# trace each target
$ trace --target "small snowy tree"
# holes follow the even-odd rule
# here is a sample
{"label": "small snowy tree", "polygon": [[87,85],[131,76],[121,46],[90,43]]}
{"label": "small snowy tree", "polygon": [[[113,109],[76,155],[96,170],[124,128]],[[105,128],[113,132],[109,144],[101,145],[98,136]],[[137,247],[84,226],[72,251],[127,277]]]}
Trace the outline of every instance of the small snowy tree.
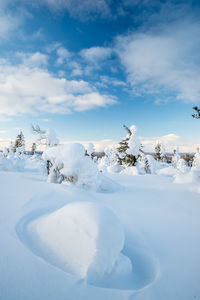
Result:
{"label": "small snowy tree", "polygon": [[94,151],[94,144],[92,143],[88,143],[86,147],[86,151],[85,155],[88,156],[93,157],[91,156]]}
{"label": "small snowy tree", "polygon": [[39,135],[39,137],[37,141],[39,145],[44,145],[48,148],[49,147],[53,147],[58,145],[59,144],[59,140],[57,139],[55,131],[53,129],[49,128],[46,130],[41,130],[38,124],[35,126],[31,125],[32,132]]}
{"label": "small snowy tree", "polygon": [[165,155],[165,149],[162,143],[158,142],[157,141],[157,145],[155,147],[155,159],[158,161],[164,161]]}
{"label": "small snowy tree", "polygon": [[181,157],[178,161],[176,166],[178,170],[182,172],[183,173],[187,172],[188,170],[189,172],[189,168],[186,164],[186,161],[182,158]]}
{"label": "small snowy tree", "polygon": [[8,158],[10,159],[14,157],[14,149],[13,142],[11,142],[9,146],[9,150],[8,148],[9,153],[8,154]]}
{"label": "small snowy tree", "polygon": [[7,147],[4,147],[3,153],[4,157],[7,157],[9,152],[8,151]]}
{"label": "small snowy tree", "polygon": [[146,155],[142,153],[141,153],[138,159],[138,166],[141,171],[139,172],[150,174],[151,172],[151,171],[148,159]]}
{"label": "small snowy tree", "polygon": [[178,162],[180,158],[179,151],[178,147],[177,146],[175,150],[174,148],[174,154],[172,158],[172,165],[175,167],[177,167]]}
{"label": "small snowy tree", "polygon": [[118,152],[118,161],[120,165],[133,166],[135,166],[137,162],[137,160],[141,151],[141,144],[136,134],[136,128],[133,124],[129,129],[128,127],[124,125],[124,127],[127,131],[127,136],[119,143],[119,147],[117,148]]}
{"label": "small snowy tree", "polygon": [[33,143],[31,149],[33,156],[35,154],[37,146],[36,147],[36,143]]}
{"label": "small snowy tree", "polygon": [[200,154],[198,151],[194,156],[192,164],[192,169],[200,169]]}
{"label": "small snowy tree", "polygon": [[24,136],[21,130],[20,134],[17,135],[14,146],[14,151],[16,151],[16,149],[21,147],[25,147],[25,141]]}

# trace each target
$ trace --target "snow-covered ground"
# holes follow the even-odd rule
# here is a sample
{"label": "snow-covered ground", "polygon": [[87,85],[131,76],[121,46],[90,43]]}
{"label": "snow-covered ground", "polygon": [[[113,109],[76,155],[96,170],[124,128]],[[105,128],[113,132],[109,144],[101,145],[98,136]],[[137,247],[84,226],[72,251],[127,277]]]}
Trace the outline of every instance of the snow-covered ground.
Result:
{"label": "snow-covered ground", "polygon": [[5,172],[0,171],[0,235],[1,239],[0,254],[0,300],[25,300],[46,299],[51,300],[70,299],[110,299],[187,300],[200,298],[200,220],[199,216],[200,206],[200,197],[197,184],[174,184],[172,177],[153,175],[134,175],[111,174],[107,175],[114,181],[118,183],[119,188],[115,192],[107,193],[99,193],[92,191],[87,191],[73,185],[47,183],[45,176],[34,173]]}

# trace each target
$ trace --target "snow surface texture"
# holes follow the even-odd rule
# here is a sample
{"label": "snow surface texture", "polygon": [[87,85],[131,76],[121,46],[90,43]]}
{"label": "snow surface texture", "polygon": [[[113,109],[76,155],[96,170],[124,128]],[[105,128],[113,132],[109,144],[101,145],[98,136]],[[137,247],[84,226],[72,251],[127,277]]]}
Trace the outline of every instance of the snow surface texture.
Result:
{"label": "snow surface texture", "polygon": [[97,285],[101,285],[108,280],[128,280],[132,273],[132,265],[130,259],[122,254],[121,251],[123,249],[125,237],[122,227],[119,221],[112,211],[98,204],[87,202],[75,202],[67,205],[47,216],[35,221],[29,225],[29,229],[43,245],[43,247],[48,248],[58,266],[62,268],[67,272],[72,274],[80,278],[87,279],[88,282]]}
{"label": "snow surface texture", "polygon": [[[200,242],[199,238],[200,224],[199,177],[196,172],[196,182],[180,184],[173,183],[173,177],[167,176],[151,175],[145,176],[137,175],[133,176],[124,174],[109,174],[110,178],[126,188],[113,193],[98,193],[91,191],[81,190],[75,186],[49,184],[45,182],[46,178],[40,175],[31,173],[4,172],[0,171],[1,194],[0,199],[0,235],[1,239],[0,256],[0,300],[33,300],[37,299],[60,300],[100,300],[104,299],[115,300],[187,300],[200,298],[200,287],[199,283],[200,273]],[[90,202],[104,206],[115,214],[124,228],[125,242],[122,253],[130,259],[133,267],[131,282],[125,284],[118,281],[116,276],[111,283],[108,279],[97,286],[97,281],[91,282],[79,279],[63,270],[63,266],[58,266],[57,259],[50,248],[44,246],[43,239],[38,240],[33,224],[37,224],[66,208],[68,203],[80,203]],[[74,230],[79,228],[78,223],[72,226]],[[104,208],[101,217],[105,219]],[[121,238],[116,238],[118,246]],[[83,237],[81,233],[77,233],[79,237]],[[78,253],[82,254],[82,247]],[[91,236],[85,238],[92,240]],[[92,218],[93,213],[88,216]],[[180,172],[179,175],[186,175]],[[104,226],[97,223],[102,228]],[[105,249],[105,245],[101,248]]]}

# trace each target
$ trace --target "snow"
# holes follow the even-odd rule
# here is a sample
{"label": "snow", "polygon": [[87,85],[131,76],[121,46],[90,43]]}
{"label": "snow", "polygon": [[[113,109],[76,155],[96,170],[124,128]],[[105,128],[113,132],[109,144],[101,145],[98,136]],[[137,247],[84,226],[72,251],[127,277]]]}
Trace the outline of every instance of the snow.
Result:
{"label": "snow", "polygon": [[137,132],[136,126],[134,125],[133,124],[130,128],[131,134],[129,141],[128,140],[128,145],[129,147],[126,152],[128,153],[126,154],[131,154],[135,156],[138,156],[140,152],[141,144],[139,139],[136,134]]}
{"label": "snow", "polygon": [[113,190],[115,185],[111,180],[100,173],[97,166],[90,157],[85,155],[85,149],[82,144],[76,143],[71,143],[73,144],[62,145],[55,147],[48,148],[43,154],[44,160],[50,160],[53,166],[50,171],[49,182],[56,182],[56,174],[55,170],[59,170],[60,174],[64,176],[65,180],[69,182],[73,182],[76,186],[81,187],[87,189],[91,189],[101,191],[109,190],[109,185],[111,186],[111,190]]}
{"label": "snow", "polygon": [[[32,160],[25,159],[25,172],[16,172],[0,170],[0,235],[1,239],[0,256],[0,299],[5,300],[19,299],[24,300],[46,299],[51,300],[80,300],[85,299],[134,300],[179,300],[198,299],[200,295],[200,287],[199,283],[200,273],[200,243],[199,234],[200,230],[199,171],[193,169],[184,173],[173,167],[161,168],[158,175],[153,174],[141,175],[125,172],[102,175],[101,184],[108,187],[102,192],[92,189],[83,189],[81,185],[46,183],[46,176],[33,171],[33,165],[39,161],[33,158]],[[77,145],[77,153],[83,150]],[[27,160],[30,168],[26,171]]]}
{"label": "snow", "polygon": [[[42,218],[35,222],[30,224],[29,229],[33,235],[36,235],[37,243],[41,241],[44,247],[48,248],[54,258],[54,263],[61,267],[67,272],[77,276],[77,277],[86,279],[96,284],[103,281],[106,276],[112,276],[119,272],[120,280],[123,274],[131,274],[132,270],[131,261],[120,252],[124,246],[125,239],[123,229],[119,221],[112,211],[107,208],[95,203],[87,202],[76,202],[67,205],[47,216]],[[118,271],[123,269],[123,273]]]}

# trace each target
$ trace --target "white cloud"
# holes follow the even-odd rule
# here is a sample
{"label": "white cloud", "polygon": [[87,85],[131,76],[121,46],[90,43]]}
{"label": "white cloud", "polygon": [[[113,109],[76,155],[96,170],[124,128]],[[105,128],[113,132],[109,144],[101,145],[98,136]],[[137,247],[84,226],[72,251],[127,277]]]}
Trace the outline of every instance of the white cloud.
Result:
{"label": "white cloud", "polygon": [[94,64],[98,64],[104,61],[110,57],[112,52],[111,48],[103,47],[90,47],[92,48],[83,49],[81,50],[80,55],[89,63]]}
{"label": "white cloud", "polygon": [[39,52],[31,53],[27,53],[20,52],[16,53],[16,56],[20,58],[24,66],[31,67],[42,67],[47,65],[48,61],[48,56],[45,54]]}
{"label": "white cloud", "polygon": [[100,47],[96,46],[98,47],[93,47],[85,49],[83,49],[80,51],[80,55],[83,60],[86,64],[86,65],[84,68],[85,73],[88,74],[93,71],[99,69],[101,69],[108,61],[111,56],[112,52],[112,49],[107,47]]}
{"label": "white cloud", "polygon": [[155,99],[164,99],[170,95],[176,99],[186,102],[200,102],[200,63],[199,58],[200,36],[200,23],[189,20],[185,20],[177,23],[163,26],[144,32],[140,32],[118,37],[116,44],[116,51],[127,74],[129,83],[130,83],[135,93],[140,94],[146,94],[153,95]]}
{"label": "white cloud", "polygon": [[8,38],[9,35],[18,29],[18,28],[21,24],[21,21],[19,17],[12,16],[11,14],[3,12],[0,11],[0,38]]}
{"label": "white cloud", "polygon": [[118,86],[126,86],[126,82],[123,81],[113,77],[107,76],[101,76],[100,78],[102,82],[109,86],[109,85]]}
{"label": "white cloud", "polygon": [[63,10],[64,9],[68,11],[71,16],[81,18],[79,19],[84,19],[89,17],[89,16],[94,18],[97,15],[107,16],[110,15],[110,10],[109,5],[107,0],[83,0],[85,1],[79,0],[38,0],[39,4],[44,4],[53,9],[59,10]]}
{"label": "white cloud", "polygon": [[56,62],[58,65],[62,65],[64,63],[68,61],[71,56],[71,54],[67,49],[63,47],[59,47],[56,51],[58,56],[58,60],[57,58]]}
{"label": "white cloud", "polygon": [[104,107],[116,102],[112,96],[100,94],[91,84],[83,80],[69,80],[57,77],[40,66],[39,66],[46,57],[38,54],[32,54],[29,59],[25,54],[24,63],[14,66],[5,61],[6,60],[0,62],[0,115],[14,115],[18,114],[43,112],[65,114],[75,110],[78,111],[90,110],[96,107]]}

